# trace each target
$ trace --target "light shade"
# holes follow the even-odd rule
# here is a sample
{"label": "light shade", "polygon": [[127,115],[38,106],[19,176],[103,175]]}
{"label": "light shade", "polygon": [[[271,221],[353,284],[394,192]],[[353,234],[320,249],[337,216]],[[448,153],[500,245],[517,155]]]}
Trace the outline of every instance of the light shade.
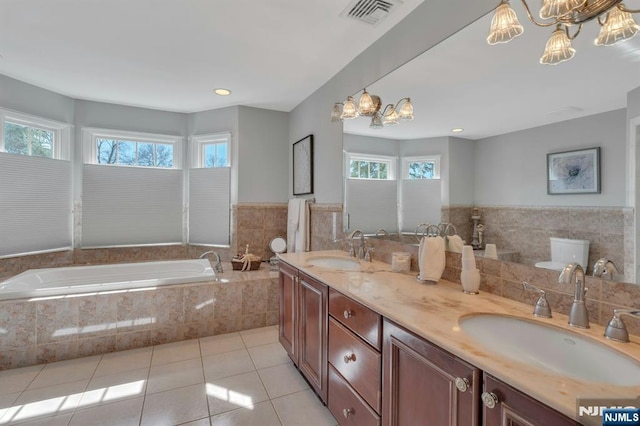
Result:
{"label": "light shade", "polygon": [[376,110],[376,106],[372,98],[366,90],[365,88],[359,100],[358,106],[358,110],[360,115],[365,116],[372,116]]}
{"label": "light shade", "polygon": [[348,95],[347,100],[344,104],[342,113],[340,117],[342,119],[353,119],[358,117],[359,115],[354,99],[350,96],[349,97]]}
{"label": "light shade", "polygon": [[375,112],[372,118],[371,122],[369,126],[370,128],[375,129],[383,128],[382,117],[379,111]]}
{"label": "light shade", "polygon": [[331,113],[331,122],[338,122],[343,121],[341,117],[342,113],[342,103],[335,103]]}
{"label": "light shade", "polygon": [[543,64],[554,65],[570,59],[574,56],[575,52],[571,45],[571,42],[564,29],[559,25],[547,42],[544,53],[540,59],[540,63]]}
{"label": "light shade", "polygon": [[410,98],[406,98],[406,100],[402,107],[401,107],[399,112],[398,115],[399,118],[405,120],[413,120],[414,116],[413,115],[413,107]]}
{"label": "light shade", "polygon": [[508,1],[503,1],[496,9],[495,13],[492,19],[490,31],[487,41],[490,45],[501,43],[505,43],[522,34],[523,32],[523,27],[519,22],[516,14],[510,7]]}
{"label": "light shade", "polygon": [[574,10],[582,6],[586,3],[586,0],[543,0],[541,8],[539,14],[542,19],[549,19],[559,17],[565,15]]}
{"label": "light shade", "polygon": [[[608,13],[605,21],[602,25],[601,30],[598,36],[594,41],[594,44],[601,46],[609,46],[621,41],[629,39],[635,36],[638,32],[640,28],[633,18],[631,14],[622,10],[618,7],[613,7]],[[622,2],[619,7],[623,7]]]}
{"label": "light shade", "polygon": [[399,124],[399,118],[395,108],[392,104],[390,104],[385,108],[385,112],[388,108],[388,110],[384,115],[383,120],[383,124],[386,126],[394,126]]}

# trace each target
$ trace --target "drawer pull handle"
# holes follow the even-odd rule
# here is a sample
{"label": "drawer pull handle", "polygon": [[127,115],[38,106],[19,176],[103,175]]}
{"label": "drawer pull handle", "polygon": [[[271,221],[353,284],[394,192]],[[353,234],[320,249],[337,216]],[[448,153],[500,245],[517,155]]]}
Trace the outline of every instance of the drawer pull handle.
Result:
{"label": "drawer pull handle", "polygon": [[455,380],[455,385],[458,390],[463,393],[467,391],[468,390],[470,386],[470,382],[467,378],[463,378],[457,377]]}
{"label": "drawer pull handle", "polygon": [[355,410],[352,408],[346,408],[342,410],[343,414],[344,417],[347,418],[354,414],[355,414]]}
{"label": "drawer pull handle", "polygon": [[350,310],[345,310],[343,313],[344,318],[347,319],[351,318],[353,316],[353,312]]}
{"label": "drawer pull handle", "polygon": [[348,364],[348,363],[357,361],[356,360],[356,354],[352,352],[344,356],[344,362]]}
{"label": "drawer pull handle", "polygon": [[482,401],[485,406],[490,409],[492,409],[498,404],[499,400],[497,396],[492,392],[483,392],[481,396]]}

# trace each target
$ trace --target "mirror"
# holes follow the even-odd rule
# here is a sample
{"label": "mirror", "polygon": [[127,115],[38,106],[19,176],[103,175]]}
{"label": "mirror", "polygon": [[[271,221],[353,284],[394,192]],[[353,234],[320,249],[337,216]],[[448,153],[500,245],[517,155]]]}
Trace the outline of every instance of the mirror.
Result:
{"label": "mirror", "polygon": [[[365,117],[344,121],[345,227],[373,234],[380,228],[396,233],[413,234],[418,224],[448,222],[455,224],[459,235],[469,243],[473,232],[472,208],[479,207],[486,242],[495,243],[500,251],[516,252],[519,262],[532,265],[539,261],[551,260],[550,237],[591,240],[589,274],[597,258],[607,257],[613,260],[629,282],[635,280],[634,235],[632,203],[627,192],[634,190],[627,182],[627,130],[633,117],[627,117],[627,102],[640,104],[640,76],[640,36],[611,47],[597,47],[592,44],[598,32],[598,23],[589,22],[573,42],[576,53],[572,60],[555,66],[540,65],[538,59],[552,30],[536,27],[527,21],[521,5],[513,4],[525,30],[523,35],[505,45],[489,46],[486,41],[492,15],[487,15],[392,73],[367,87],[367,92],[380,96],[383,106],[409,96],[414,106],[414,120],[379,129],[369,129],[370,119]],[[600,168],[602,191],[597,194],[548,195],[547,190],[547,154],[600,146],[602,154]],[[406,179],[411,160],[439,160],[439,179],[416,181]],[[362,179],[380,173],[385,159],[387,176],[393,176],[393,183]],[[452,133],[454,128],[463,128],[462,133]],[[365,172],[356,176],[357,167]]]}

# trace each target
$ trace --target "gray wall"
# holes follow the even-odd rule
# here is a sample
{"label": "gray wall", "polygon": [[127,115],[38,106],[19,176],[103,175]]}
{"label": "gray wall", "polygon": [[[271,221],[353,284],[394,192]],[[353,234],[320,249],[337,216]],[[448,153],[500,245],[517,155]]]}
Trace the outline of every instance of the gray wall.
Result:
{"label": "gray wall", "polygon": [[[626,111],[623,109],[497,136],[476,141],[475,178],[475,203],[479,205],[554,206],[625,206],[626,185],[625,181],[626,149]],[[551,153],[593,147],[601,147],[601,194],[559,195],[547,195],[546,154]]]}
{"label": "gray wall", "polygon": [[449,137],[449,149],[448,180],[449,184],[448,195],[448,202],[443,201],[445,205],[454,206],[468,206],[474,204],[475,194],[475,172],[476,164],[475,141],[467,140],[459,138]]}
{"label": "gray wall", "polygon": [[4,108],[70,124],[74,124],[74,99],[66,96],[25,83],[0,74],[0,106]]}
{"label": "gray wall", "polygon": [[344,151],[352,153],[391,156],[398,156],[398,150],[399,142],[391,139],[381,138],[349,134],[344,134],[343,138]]}

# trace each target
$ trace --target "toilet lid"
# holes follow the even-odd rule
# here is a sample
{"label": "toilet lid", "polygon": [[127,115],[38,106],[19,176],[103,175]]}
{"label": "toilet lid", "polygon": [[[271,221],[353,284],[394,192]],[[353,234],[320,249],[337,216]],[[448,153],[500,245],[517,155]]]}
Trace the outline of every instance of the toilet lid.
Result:
{"label": "toilet lid", "polygon": [[275,237],[270,241],[269,246],[272,252],[277,253],[282,253],[286,251],[286,240],[282,237],[277,236],[279,237]]}

